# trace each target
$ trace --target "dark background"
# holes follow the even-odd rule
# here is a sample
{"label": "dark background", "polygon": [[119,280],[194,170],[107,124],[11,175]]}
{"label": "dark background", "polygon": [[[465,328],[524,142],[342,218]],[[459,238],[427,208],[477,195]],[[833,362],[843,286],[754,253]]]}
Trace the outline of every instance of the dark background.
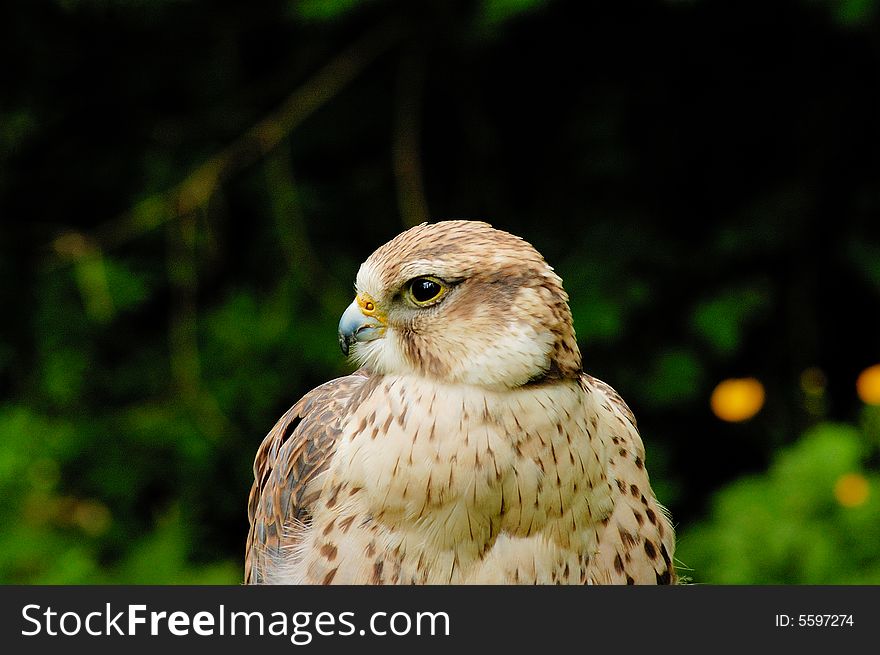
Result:
{"label": "dark background", "polygon": [[[372,250],[412,224],[445,218],[480,218],[531,241],[564,278],[587,371],[616,387],[639,418],[654,488],[678,525],[681,573],[695,582],[772,583],[880,583],[880,409],[880,311],[880,3],[870,0],[568,2],[563,0],[381,1],[54,0],[4,3],[0,11],[0,457],[0,581],[11,583],[233,583],[240,580],[253,455],[274,420],[309,388],[351,369],[336,346],[336,322],[350,300],[356,267]],[[714,388],[726,378],[755,378],[764,392],[746,421],[722,421],[709,406]]]}

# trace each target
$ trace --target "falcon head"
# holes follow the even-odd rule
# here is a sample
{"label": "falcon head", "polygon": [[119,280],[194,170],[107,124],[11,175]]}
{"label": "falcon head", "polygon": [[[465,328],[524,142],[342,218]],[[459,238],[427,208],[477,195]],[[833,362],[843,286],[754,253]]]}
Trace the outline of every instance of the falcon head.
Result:
{"label": "falcon head", "polygon": [[450,383],[509,388],[548,378],[577,377],[582,366],[563,283],[533,246],[520,238],[481,222],[459,220],[414,226],[376,250],[358,269],[355,299],[342,316],[339,326],[339,346],[362,366],[377,374],[417,374]]}

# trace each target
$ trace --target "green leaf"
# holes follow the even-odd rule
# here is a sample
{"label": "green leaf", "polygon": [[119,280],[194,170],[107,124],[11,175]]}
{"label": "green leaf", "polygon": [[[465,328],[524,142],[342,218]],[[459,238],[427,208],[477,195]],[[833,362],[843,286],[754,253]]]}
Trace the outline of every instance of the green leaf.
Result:
{"label": "green leaf", "polygon": [[875,0],[836,0],[835,16],[842,25],[858,25],[866,22],[873,17],[875,9]]}
{"label": "green leaf", "polygon": [[720,354],[730,356],[740,348],[747,325],[757,319],[769,304],[769,295],[759,286],[748,286],[725,291],[711,299],[700,303],[693,312],[690,321],[692,329],[705,341]]}
{"label": "green leaf", "polygon": [[295,0],[292,4],[293,9],[297,17],[306,21],[323,22],[328,22],[337,20],[370,0]]}
{"label": "green leaf", "polygon": [[481,18],[483,23],[490,26],[499,24],[521,15],[538,9],[546,5],[548,0],[483,0],[481,8]]}
{"label": "green leaf", "polygon": [[678,406],[693,401],[701,393],[704,377],[704,368],[693,352],[683,349],[674,349],[661,354],[656,359],[644,379],[642,392],[643,402],[647,402],[656,407]]}

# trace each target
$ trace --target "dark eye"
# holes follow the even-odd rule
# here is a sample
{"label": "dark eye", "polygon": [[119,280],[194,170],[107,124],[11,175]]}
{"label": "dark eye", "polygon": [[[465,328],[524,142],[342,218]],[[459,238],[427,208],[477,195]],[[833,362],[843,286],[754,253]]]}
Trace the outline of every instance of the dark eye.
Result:
{"label": "dark eye", "polygon": [[433,278],[425,277],[412,279],[408,284],[408,290],[410,298],[418,305],[424,305],[432,302],[438,299],[442,296],[446,289],[445,285],[441,282]]}

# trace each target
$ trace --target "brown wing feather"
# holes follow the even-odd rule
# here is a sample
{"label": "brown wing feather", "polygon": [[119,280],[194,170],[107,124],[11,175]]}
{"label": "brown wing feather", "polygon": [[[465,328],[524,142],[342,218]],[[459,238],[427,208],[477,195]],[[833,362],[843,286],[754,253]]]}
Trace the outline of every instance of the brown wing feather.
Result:
{"label": "brown wing feather", "polygon": [[267,564],[278,558],[283,547],[289,547],[290,527],[309,522],[311,508],[318,492],[310,489],[308,483],[325,469],[335,450],[346,408],[353,395],[368,379],[365,373],[358,371],[351,375],[330,381],[309,392],[282,416],[265,438],[258,450],[254,464],[254,482],[249,496],[248,511],[250,527],[246,546],[244,584],[258,584],[263,582]]}
{"label": "brown wing feather", "polygon": [[600,584],[676,584],[677,578],[672,559],[674,553],[675,535],[665,510],[657,501],[651,488],[645,462],[645,452],[632,412],[616,391],[600,380],[584,375],[582,380],[590,393],[599,394],[600,405],[611,433],[607,436],[609,449],[608,478],[611,483],[614,502],[612,513],[608,516],[599,532],[599,554],[592,560],[588,574],[588,580]]}

